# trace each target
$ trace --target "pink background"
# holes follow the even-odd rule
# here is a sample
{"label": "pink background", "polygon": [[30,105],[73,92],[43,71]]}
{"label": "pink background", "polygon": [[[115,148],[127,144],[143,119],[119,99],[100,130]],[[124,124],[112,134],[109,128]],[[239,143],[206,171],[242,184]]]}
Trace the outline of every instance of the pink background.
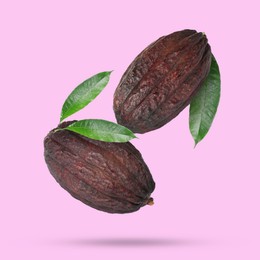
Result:
{"label": "pink background", "polygon": [[[260,236],[259,103],[259,23],[259,7],[256,1],[148,1],[27,1],[11,1],[1,1],[0,9],[1,39],[0,43],[1,126],[1,170],[0,259],[6,259],[114,259],[187,259],[200,260],[241,259],[260,260]],[[151,207],[146,206],[136,213],[121,215],[112,215],[97,211],[75,200],[57,184],[48,171],[43,158],[43,137],[57,125],[62,104],[67,96],[77,84],[96,73],[106,70],[113,70],[110,83],[99,97],[92,104],[71,118],[100,118],[115,121],[112,106],[113,93],[126,67],[141,50],[159,37],[184,28],[195,29],[206,33],[219,64],[222,75],[222,94],[219,109],[211,130],[204,140],[194,149],[188,126],[188,109],[166,126],[158,130],[139,137],[133,144],[140,150],[152,173],[157,185],[154,193],[155,205]]]}

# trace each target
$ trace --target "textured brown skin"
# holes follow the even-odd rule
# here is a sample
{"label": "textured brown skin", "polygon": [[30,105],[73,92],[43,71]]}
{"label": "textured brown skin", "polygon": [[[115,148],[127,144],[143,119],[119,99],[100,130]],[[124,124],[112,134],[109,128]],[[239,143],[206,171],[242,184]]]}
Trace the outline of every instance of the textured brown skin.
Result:
{"label": "textured brown skin", "polygon": [[[139,151],[130,143],[109,143],[90,139],[73,132],[66,130],[58,130],[54,129],[44,138],[44,157],[50,172],[59,184],[75,198],[96,209],[110,213],[130,213],[138,210],[143,206],[152,202],[150,195],[153,191],[155,186],[152,176]],[[64,122],[58,128],[63,128],[73,122]]]}
{"label": "textured brown skin", "polygon": [[114,94],[114,110],[118,123],[127,127],[136,133],[145,133],[160,128],[179,114],[186,106],[190,104],[191,99],[198,91],[209,72],[211,61],[211,50],[206,37],[203,33],[198,33],[194,30],[183,30],[160,38],[141,52],[129,66],[123,76]]}

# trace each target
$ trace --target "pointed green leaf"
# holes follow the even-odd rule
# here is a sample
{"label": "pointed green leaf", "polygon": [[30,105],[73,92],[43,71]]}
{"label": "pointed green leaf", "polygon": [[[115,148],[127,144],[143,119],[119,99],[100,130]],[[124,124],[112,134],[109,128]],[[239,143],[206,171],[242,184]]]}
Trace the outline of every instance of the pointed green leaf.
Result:
{"label": "pointed green leaf", "polygon": [[189,125],[190,131],[192,135],[196,145],[205,137],[208,132],[210,128],[216,113],[218,107],[220,96],[220,88],[221,84],[219,68],[216,60],[212,54],[211,68],[209,74],[203,84],[203,85],[197,94],[193,98],[190,104],[189,119]]}
{"label": "pointed green leaf", "polygon": [[107,84],[108,83],[111,72],[102,72],[100,73],[95,75],[88,79],[83,82],[73,90],[66,100],[63,105],[61,114],[60,118],[60,122],[71,115],[80,110],[90,103],[93,100],[97,97]]}
{"label": "pointed green leaf", "polygon": [[92,139],[108,142],[126,142],[136,137],[133,133],[132,131],[125,127],[115,123],[109,121],[98,119],[89,119],[87,120],[81,120],[74,123],[73,123],[64,129],[66,129],[77,133]]}

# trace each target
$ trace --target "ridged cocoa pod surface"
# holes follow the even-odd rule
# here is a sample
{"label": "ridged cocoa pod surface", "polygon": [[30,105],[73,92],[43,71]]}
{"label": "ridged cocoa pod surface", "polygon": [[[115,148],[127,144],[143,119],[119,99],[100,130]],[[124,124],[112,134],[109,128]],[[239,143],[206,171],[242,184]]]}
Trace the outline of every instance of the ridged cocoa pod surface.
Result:
{"label": "ridged cocoa pod surface", "polygon": [[179,114],[186,106],[190,104],[191,98],[196,94],[209,72],[211,61],[211,49],[205,34],[196,32],[195,30],[182,30],[160,38],[141,52],[130,65],[122,77],[120,82],[114,94],[114,111],[118,123],[125,126],[136,133],[145,133],[160,128]]}
{"label": "ridged cocoa pod surface", "polygon": [[[66,130],[58,130],[54,129],[44,138],[44,157],[50,172],[59,184],[75,198],[93,208],[110,213],[130,213],[138,210],[143,206],[148,204],[153,205],[153,200],[150,196],[154,189],[155,185],[152,176],[139,151],[130,143],[110,143],[93,140],[70,131]],[[59,125],[59,128],[64,128],[73,122],[66,122]]]}

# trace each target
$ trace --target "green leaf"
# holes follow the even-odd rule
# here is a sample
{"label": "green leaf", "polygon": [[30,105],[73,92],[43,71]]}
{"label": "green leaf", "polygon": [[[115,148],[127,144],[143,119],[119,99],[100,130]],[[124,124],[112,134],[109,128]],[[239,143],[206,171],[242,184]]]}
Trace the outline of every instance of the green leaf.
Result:
{"label": "green leaf", "polygon": [[126,142],[136,137],[133,133],[132,131],[125,127],[115,123],[109,121],[98,119],[90,119],[86,120],[81,120],[74,123],[73,123],[65,128],[63,128],[77,133],[92,139],[108,142]]}
{"label": "green leaf", "polygon": [[212,59],[211,64],[210,71],[207,77],[198,93],[194,96],[190,104],[189,119],[189,128],[195,142],[195,146],[205,137],[208,132],[210,128],[216,113],[218,107],[220,96],[220,88],[221,84],[219,68],[216,60],[212,54]]}
{"label": "green leaf", "polygon": [[83,82],[73,90],[64,103],[62,109],[60,118],[60,122],[71,115],[85,107],[87,105],[98,96],[107,84],[108,83],[111,72],[112,71],[108,72],[102,72],[91,77]]}

